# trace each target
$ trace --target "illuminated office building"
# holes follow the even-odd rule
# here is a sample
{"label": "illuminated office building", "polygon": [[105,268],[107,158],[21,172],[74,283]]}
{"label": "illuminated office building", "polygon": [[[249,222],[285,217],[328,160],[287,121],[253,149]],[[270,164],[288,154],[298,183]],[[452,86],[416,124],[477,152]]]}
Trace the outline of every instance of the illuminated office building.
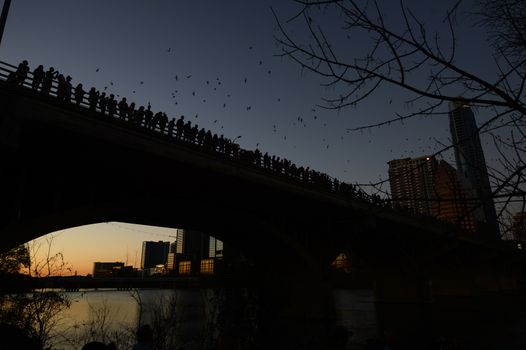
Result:
{"label": "illuminated office building", "polygon": [[436,217],[440,219],[460,226],[467,231],[474,232],[475,226],[472,210],[474,206],[472,199],[473,195],[462,181],[453,167],[443,160],[438,161],[434,156],[423,156],[425,157],[397,159],[388,162],[391,191],[393,202],[396,207],[403,208],[413,212]]}
{"label": "illuminated office building", "polygon": [[392,197],[395,207],[403,208],[414,212],[431,215],[432,207],[431,199],[433,198],[433,177],[437,163],[434,157],[423,156],[425,157],[397,159],[388,162],[389,170],[388,169]]}

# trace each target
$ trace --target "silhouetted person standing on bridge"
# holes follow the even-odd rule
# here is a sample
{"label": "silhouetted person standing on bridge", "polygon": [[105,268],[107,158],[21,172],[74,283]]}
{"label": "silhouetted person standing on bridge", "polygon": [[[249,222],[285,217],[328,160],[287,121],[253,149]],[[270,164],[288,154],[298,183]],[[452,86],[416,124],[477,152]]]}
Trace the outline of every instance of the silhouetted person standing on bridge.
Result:
{"label": "silhouetted person standing on bridge", "polygon": [[173,118],[171,118],[168,123],[167,128],[167,134],[171,137],[173,136],[173,132],[175,127],[175,119]]}
{"label": "silhouetted person standing on bridge", "polygon": [[199,146],[203,146],[204,141],[206,134],[206,130],[203,128],[201,128],[197,134],[197,141],[196,141]]}
{"label": "silhouetted person standing on bridge", "polygon": [[226,141],[223,134],[221,134],[218,140],[218,151],[221,153],[225,153],[225,141]]}
{"label": "silhouetted person standing on bridge", "polygon": [[65,77],[61,74],[59,74],[57,78],[58,83],[57,86],[57,97],[59,100],[60,101],[65,101],[66,91],[66,82]]}
{"label": "silhouetted person standing on bridge", "polygon": [[79,105],[83,102],[85,91],[83,90],[83,86],[82,84],[78,84],[75,89],[74,94],[75,102],[76,106],[81,106]]}
{"label": "silhouetted person standing on bridge", "polygon": [[24,83],[26,79],[30,69],[27,60],[25,60],[19,64],[15,75],[15,81],[16,85],[18,85],[22,86]]}
{"label": "silhouetted person standing on bridge", "polygon": [[190,142],[191,125],[191,121],[188,120],[184,125],[183,128],[183,140],[186,142]]}
{"label": "silhouetted person standing on bridge", "polygon": [[145,110],[144,106],[140,106],[138,110],[135,112],[134,117],[134,121],[137,125],[142,126],[145,114]]}
{"label": "silhouetted person standing on bridge", "polygon": [[135,116],[133,120],[136,125],[142,126],[142,124],[144,120],[144,106],[140,106],[138,110],[135,111]]}
{"label": "silhouetted person standing on bridge", "polygon": [[177,140],[181,139],[182,134],[184,126],[184,116],[182,116],[177,120],[176,125],[176,138]]}
{"label": "silhouetted person standing on bridge", "polygon": [[144,116],[145,114],[144,126],[147,128],[149,128],[150,123],[151,124],[153,117],[153,113],[151,110],[151,106],[149,102],[146,111],[145,109]]}
{"label": "silhouetted person standing on bridge", "polygon": [[88,98],[89,108],[91,111],[95,111],[96,109],[99,98],[99,94],[97,90],[93,87],[89,90],[88,94]]}
{"label": "silhouetted person standing on bridge", "polygon": [[46,71],[42,87],[42,93],[47,94],[49,94],[51,91],[53,80],[58,76],[58,72],[53,69],[55,68],[51,67]]}
{"label": "silhouetted person standing on bridge", "polygon": [[73,89],[71,81],[73,79],[69,76],[67,76],[65,80],[65,92],[64,101],[68,103],[72,102],[71,101],[72,91]]}
{"label": "silhouetted person standing on bridge", "polygon": [[157,125],[161,119],[162,117],[162,112],[157,112],[153,117],[150,124],[149,129],[155,130]]}
{"label": "silhouetted person standing on bridge", "polygon": [[45,73],[43,65],[39,65],[33,72],[33,76],[32,87],[33,90],[38,90],[38,89],[43,82],[45,75]]}
{"label": "silhouetted person standing on bridge", "polygon": [[193,143],[197,143],[197,136],[199,131],[198,126],[199,125],[194,125],[191,130],[191,142]]}
{"label": "silhouetted person standing on bridge", "polygon": [[168,117],[167,117],[166,113],[163,112],[159,117],[159,121],[158,119],[160,131],[162,133],[164,133],[164,130],[168,121]]}
{"label": "silhouetted person standing on bridge", "polygon": [[206,149],[210,149],[212,144],[212,135],[210,130],[207,130],[205,134],[204,141],[203,140],[203,145]]}
{"label": "silhouetted person standing on bridge", "polygon": [[108,104],[108,100],[104,91],[100,94],[99,103],[99,107],[102,114],[105,114],[107,109]]}
{"label": "silhouetted person standing on bridge", "polygon": [[120,119],[125,120],[128,113],[128,106],[127,101],[125,97],[124,96],[118,104],[119,113],[118,111],[119,117]]}
{"label": "silhouetted person standing on bridge", "polygon": [[110,117],[114,117],[117,111],[117,102],[115,99],[113,94],[110,94],[110,95],[107,101],[108,113]]}
{"label": "silhouetted person standing on bridge", "polygon": [[127,113],[127,118],[129,122],[133,123],[135,122],[136,110],[136,106],[134,102],[133,102],[129,105]]}

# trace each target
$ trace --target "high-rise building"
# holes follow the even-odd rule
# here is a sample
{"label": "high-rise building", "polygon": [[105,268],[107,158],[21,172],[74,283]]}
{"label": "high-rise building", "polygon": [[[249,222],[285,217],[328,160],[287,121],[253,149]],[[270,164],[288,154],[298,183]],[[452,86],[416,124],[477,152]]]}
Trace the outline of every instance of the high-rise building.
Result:
{"label": "high-rise building", "polygon": [[423,156],[425,157],[397,159],[388,162],[391,193],[395,206],[411,210],[415,212],[431,215],[432,207],[431,199],[433,198],[433,176],[438,161],[433,157]]}
{"label": "high-rise building", "polygon": [[223,253],[224,247],[224,243],[220,240],[210,235],[209,240],[209,249],[208,258],[214,258],[212,259],[223,258],[224,256],[224,251]]}
{"label": "high-rise building", "polygon": [[449,114],[450,130],[454,147],[455,158],[458,172],[463,181],[468,184],[479,200],[474,211],[475,219],[477,223],[477,232],[484,235],[489,238],[498,238],[500,235],[495,208],[491,194],[492,194],[484,154],[482,148],[474,114],[469,105],[462,102],[451,102],[449,108]]}
{"label": "high-rise building", "polygon": [[512,228],[513,239],[518,241],[522,241],[522,242],[526,241],[526,212],[518,212],[520,213],[516,213],[513,217]]}
{"label": "high-rise building", "polygon": [[168,254],[169,252],[170,242],[158,241],[159,242],[149,241],[144,241],[142,246],[141,267],[144,270],[154,268],[158,265],[165,265],[167,262]]}
{"label": "high-rise building", "polygon": [[201,264],[201,260],[207,258],[209,253],[209,244],[210,240],[209,236],[201,232],[179,229],[177,230],[176,253],[175,258],[177,262],[179,274],[198,274]]}
{"label": "high-rise building", "polygon": [[460,226],[469,231],[474,231],[474,222],[469,199],[473,197],[456,173],[455,169],[445,161],[438,161],[434,156],[423,156],[425,157],[399,159],[388,162],[391,192],[394,205],[414,212],[433,216]]}
{"label": "high-rise building", "polygon": [[475,200],[473,202],[474,195],[461,180],[455,168],[445,161],[440,159],[434,173],[434,184],[433,188],[435,200],[432,203],[432,215],[443,220],[460,226],[467,231],[475,232],[476,228],[474,219],[473,210],[476,206]]}
{"label": "high-rise building", "polygon": [[93,271],[93,277],[109,277],[114,275],[116,270],[120,270],[124,269],[126,263],[122,262],[94,262]]}
{"label": "high-rise building", "polygon": [[170,244],[170,247],[167,259],[166,267],[168,271],[172,271],[176,269],[176,254],[177,242],[175,242]]}

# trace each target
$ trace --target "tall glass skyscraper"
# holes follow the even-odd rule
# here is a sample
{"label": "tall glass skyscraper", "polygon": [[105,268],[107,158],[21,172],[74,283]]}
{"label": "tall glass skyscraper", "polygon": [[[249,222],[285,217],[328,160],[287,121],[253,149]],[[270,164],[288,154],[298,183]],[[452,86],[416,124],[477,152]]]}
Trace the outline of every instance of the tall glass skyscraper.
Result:
{"label": "tall glass skyscraper", "polygon": [[482,148],[478,130],[475,120],[474,114],[469,105],[462,102],[451,102],[449,106],[449,115],[450,129],[453,143],[457,169],[460,176],[471,188],[479,200],[474,211],[475,220],[477,221],[477,231],[492,238],[496,238],[500,237],[495,208],[493,201],[491,188],[484,155]]}

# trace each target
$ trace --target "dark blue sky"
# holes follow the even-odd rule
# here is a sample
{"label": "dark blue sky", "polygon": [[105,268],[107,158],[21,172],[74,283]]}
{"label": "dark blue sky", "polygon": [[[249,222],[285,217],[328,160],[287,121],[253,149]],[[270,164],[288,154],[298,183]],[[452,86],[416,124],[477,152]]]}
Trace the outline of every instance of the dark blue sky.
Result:
{"label": "dark blue sky", "polygon": [[[340,111],[325,111],[314,106],[325,96],[340,92],[320,86],[321,80],[312,74],[302,72],[299,66],[288,59],[276,57],[280,50],[273,36],[279,34],[270,7],[274,8],[280,18],[287,19],[298,9],[292,1],[282,0],[175,1],[169,0],[146,1],[142,0],[89,1],[52,0],[14,0],[0,51],[1,59],[14,64],[26,58],[32,67],[38,64],[54,67],[88,88],[92,86],[127,98],[141,105],[150,101],[154,110],[162,110],[174,117],[183,114],[194,123],[231,138],[243,135],[239,142],[244,148],[253,149],[258,143],[260,149],[328,173],[348,182],[366,183],[387,176],[387,161],[395,158],[420,156],[431,153],[436,146],[434,138],[447,143],[449,136],[447,116],[413,120],[404,124],[362,132],[347,133],[345,129],[392,118],[396,112],[407,113],[415,107],[404,103],[408,95],[391,87],[383,89],[356,107]],[[476,73],[492,74],[490,51],[481,30],[472,26],[470,21],[462,19],[458,23],[459,64]],[[364,38],[346,39],[338,34],[339,16],[329,12],[319,18],[320,23],[334,30],[337,45],[343,58],[358,52],[368,43]],[[446,9],[445,2],[427,1],[408,1],[429,26],[440,25]],[[381,1],[388,21],[396,25],[401,19],[395,2]],[[291,25],[291,34],[301,38],[304,27]],[[486,149],[488,159],[492,158],[492,150]]]}

